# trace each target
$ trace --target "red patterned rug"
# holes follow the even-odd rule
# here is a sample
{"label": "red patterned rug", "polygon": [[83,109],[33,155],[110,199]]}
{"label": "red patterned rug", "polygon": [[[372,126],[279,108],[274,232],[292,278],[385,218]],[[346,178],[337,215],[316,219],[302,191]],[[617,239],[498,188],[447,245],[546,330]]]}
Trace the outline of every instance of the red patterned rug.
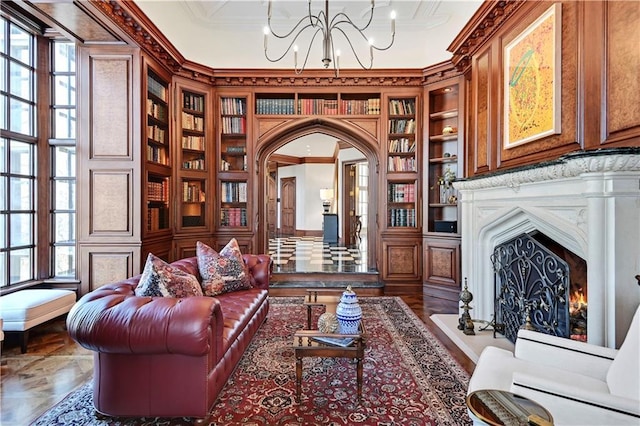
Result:
{"label": "red patterned rug", "polygon": [[[306,324],[306,311],[300,298],[271,298],[270,312],[220,396],[211,415],[211,425],[380,425],[467,425],[471,423],[466,411],[465,398],[469,376],[403,301],[395,297],[363,297],[359,299],[367,331],[367,346],[365,354],[362,404],[357,401],[355,363],[346,359],[305,358],[303,364],[302,402],[298,404],[295,399],[295,365],[292,334]],[[190,425],[189,419],[135,419],[96,417],[92,405],[91,384],[86,383],[37,419],[33,425]]]}

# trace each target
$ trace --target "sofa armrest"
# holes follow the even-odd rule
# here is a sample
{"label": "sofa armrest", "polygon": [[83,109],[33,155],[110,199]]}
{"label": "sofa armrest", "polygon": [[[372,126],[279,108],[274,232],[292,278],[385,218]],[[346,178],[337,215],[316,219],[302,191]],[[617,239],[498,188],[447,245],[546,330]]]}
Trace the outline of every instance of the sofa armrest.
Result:
{"label": "sofa armrest", "polygon": [[617,353],[617,350],[528,330],[519,330],[514,350],[515,357],[541,365],[557,368],[589,376],[604,381],[608,370]]}
{"label": "sofa armrest", "polygon": [[250,279],[252,287],[268,290],[270,278],[273,266],[270,256],[263,254],[243,254],[243,259],[250,273]]}
{"label": "sofa armrest", "polygon": [[568,383],[541,378],[530,374],[517,372],[513,374],[511,392],[525,396],[531,392],[540,392],[558,398],[562,398],[597,408],[607,410],[634,417],[636,417],[640,420],[640,401],[613,395],[609,393],[574,386]]}
{"label": "sofa armrest", "polygon": [[199,356],[212,352],[211,346],[215,344],[213,356],[216,361],[222,352],[222,338],[224,321],[218,299],[209,297],[169,298],[138,297],[133,294],[134,284],[121,284],[104,290],[99,289],[84,296],[73,307],[67,317],[67,325],[70,336],[85,348],[98,352],[126,354],[179,354]]}

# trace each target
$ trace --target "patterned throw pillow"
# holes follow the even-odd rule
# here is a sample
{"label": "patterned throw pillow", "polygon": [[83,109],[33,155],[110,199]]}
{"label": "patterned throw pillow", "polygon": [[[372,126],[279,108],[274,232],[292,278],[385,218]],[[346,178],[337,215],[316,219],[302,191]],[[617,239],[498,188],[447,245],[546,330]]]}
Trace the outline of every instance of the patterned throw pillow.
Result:
{"label": "patterned throw pillow", "polygon": [[201,286],[196,277],[186,272],[172,266],[156,256],[150,253],[147,258],[141,278],[138,285],[135,289],[136,296],[147,296],[170,297],[180,298],[203,295]]}
{"label": "patterned throw pillow", "polygon": [[196,253],[198,266],[202,279],[202,288],[205,296],[214,296],[229,292],[251,288],[249,277],[239,246],[234,237],[219,253],[202,242],[198,241],[196,247]]}

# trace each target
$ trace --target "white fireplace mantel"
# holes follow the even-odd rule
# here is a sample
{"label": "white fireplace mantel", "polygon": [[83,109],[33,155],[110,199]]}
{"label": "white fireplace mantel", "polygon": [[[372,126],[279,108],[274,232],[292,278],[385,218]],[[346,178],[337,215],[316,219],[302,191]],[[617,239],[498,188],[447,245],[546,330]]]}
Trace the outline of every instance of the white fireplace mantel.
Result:
{"label": "white fireplace mantel", "polygon": [[556,161],[498,174],[455,182],[454,186],[459,192],[461,208],[462,272],[473,295],[472,314],[473,319],[490,320],[494,312],[494,274],[490,258],[496,246],[521,234],[536,231],[541,232],[586,261],[588,308],[587,332],[589,342],[614,348],[621,344],[636,307],[640,304],[640,287],[634,277],[640,273],[640,150],[632,149],[606,150],[568,155]]}

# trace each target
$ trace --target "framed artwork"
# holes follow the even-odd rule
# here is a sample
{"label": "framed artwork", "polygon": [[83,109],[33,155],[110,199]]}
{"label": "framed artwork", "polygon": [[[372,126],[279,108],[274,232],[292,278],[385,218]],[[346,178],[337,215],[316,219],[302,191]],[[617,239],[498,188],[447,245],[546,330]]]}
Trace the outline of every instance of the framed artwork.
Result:
{"label": "framed artwork", "polygon": [[521,33],[504,47],[504,148],[506,149],[521,145],[547,136],[560,133],[561,48],[561,3],[555,3]]}

